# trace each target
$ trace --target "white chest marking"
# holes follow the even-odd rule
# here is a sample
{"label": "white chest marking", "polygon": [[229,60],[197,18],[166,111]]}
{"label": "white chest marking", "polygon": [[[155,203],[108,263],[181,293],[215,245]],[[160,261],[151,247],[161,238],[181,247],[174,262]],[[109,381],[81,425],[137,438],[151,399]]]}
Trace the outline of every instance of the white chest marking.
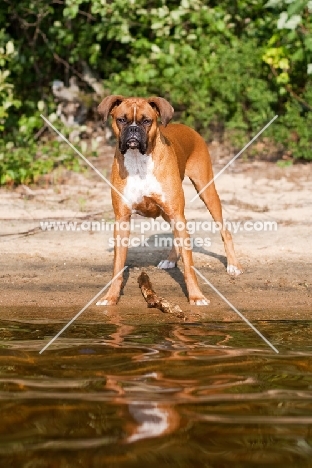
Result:
{"label": "white chest marking", "polygon": [[124,156],[124,164],[128,174],[126,185],[124,191],[124,195],[127,199],[131,208],[133,204],[137,204],[142,201],[144,196],[160,195],[162,201],[166,200],[163,194],[161,185],[153,173],[154,163],[151,155],[143,155],[137,150],[133,150],[129,149]]}

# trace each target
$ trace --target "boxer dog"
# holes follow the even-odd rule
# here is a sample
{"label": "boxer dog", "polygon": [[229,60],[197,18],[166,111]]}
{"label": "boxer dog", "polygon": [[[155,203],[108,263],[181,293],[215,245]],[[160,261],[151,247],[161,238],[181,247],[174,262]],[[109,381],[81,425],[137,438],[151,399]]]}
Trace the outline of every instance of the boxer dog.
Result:
{"label": "boxer dog", "polygon": [[[190,304],[200,306],[210,304],[200,290],[194,270],[189,234],[186,227],[186,221],[184,213],[185,201],[182,185],[184,175],[188,176],[199,193],[213,178],[212,164],[206,143],[196,131],[182,124],[168,124],[172,118],[174,110],[168,101],[160,97],[141,98],[133,97],[127,98],[120,95],[112,95],[105,97],[97,108],[105,122],[110,114],[113,118],[112,127],[117,139],[117,144],[112,169],[111,182],[115,189],[111,193],[115,219],[114,236],[115,240],[113,277],[119,274],[125,264],[130,228],[130,219],[132,213],[154,218],[161,216],[172,225],[175,239],[179,240],[172,249],[167,259],[160,262],[158,267],[166,269],[175,267],[180,254],[184,264],[184,276]],[[215,222],[223,227],[222,209],[219,197],[213,181],[200,195]],[[235,276],[242,273],[242,269],[237,260],[230,232],[222,227],[221,232],[227,258],[227,273]],[[118,301],[122,284],[121,274],[112,283],[107,293],[98,301],[96,305],[115,305]],[[158,126],[158,118],[160,118],[162,125]]]}

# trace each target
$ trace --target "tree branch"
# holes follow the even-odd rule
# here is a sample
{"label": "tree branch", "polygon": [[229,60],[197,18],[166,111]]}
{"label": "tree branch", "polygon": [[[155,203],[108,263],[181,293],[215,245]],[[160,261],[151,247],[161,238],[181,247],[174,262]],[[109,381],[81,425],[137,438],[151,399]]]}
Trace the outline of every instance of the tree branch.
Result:
{"label": "tree branch", "polygon": [[152,285],[150,281],[149,277],[146,272],[143,271],[139,276],[138,279],[139,286],[141,290],[142,294],[148,305],[148,308],[157,308],[163,312],[168,313],[174,314],[180,318],[185,318],[184,314],[179,306],[171,303],[165,299],[161,297],[157,296],[156,292],[152,289]]}

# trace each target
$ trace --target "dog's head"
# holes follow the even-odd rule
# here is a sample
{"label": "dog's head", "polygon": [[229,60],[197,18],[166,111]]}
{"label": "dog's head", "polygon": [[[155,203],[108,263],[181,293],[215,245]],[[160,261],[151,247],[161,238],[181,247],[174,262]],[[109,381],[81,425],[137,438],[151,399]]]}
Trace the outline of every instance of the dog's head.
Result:
{"label": "dog's head", "polygon": [[138,149],[141,154],[146,154],[147,148],[151,146],[156,136],[157,128],[157,120],[159,116],[162,123],[165,127],[172,118],[174,110],[168,101],[161,97],[139,98],[132,97],[128,98],[118,95],[106,96],[97,109],[102,116],[105,122],[110,114],[113,118],[113,122],[112,126],[119,143],[120,153],[125,154],[128,149]]}

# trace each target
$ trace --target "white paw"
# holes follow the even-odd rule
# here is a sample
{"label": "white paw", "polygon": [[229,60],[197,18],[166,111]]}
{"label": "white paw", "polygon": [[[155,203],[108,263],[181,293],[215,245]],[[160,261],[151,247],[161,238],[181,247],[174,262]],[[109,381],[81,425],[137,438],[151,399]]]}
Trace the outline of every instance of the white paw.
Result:
{"label": "white paw", "polygon": [[232,276],[237,276],[243,273],[244,272],[237,267],[233,265],[228,265],[227,268],[227,273]]}
{"label": "white paw", "polygon": [[210,304],[210,300],[209,300],[205,298],[206,299],[201,299],[194,301],[192,305],[201,306],[206,306]]}
{"label": "white paw", "polygon": [[102,306],[109,305],[109,301],[107,300],[101,300],[97,302],[96,305],[98,306]]}
{"label": "white paw", "polygon": [[157,268],[162,269],[169,269],[174,268],[176,267],[176,263],[174,262],[172,262],[168,260],[162,260],[157,266]]}

